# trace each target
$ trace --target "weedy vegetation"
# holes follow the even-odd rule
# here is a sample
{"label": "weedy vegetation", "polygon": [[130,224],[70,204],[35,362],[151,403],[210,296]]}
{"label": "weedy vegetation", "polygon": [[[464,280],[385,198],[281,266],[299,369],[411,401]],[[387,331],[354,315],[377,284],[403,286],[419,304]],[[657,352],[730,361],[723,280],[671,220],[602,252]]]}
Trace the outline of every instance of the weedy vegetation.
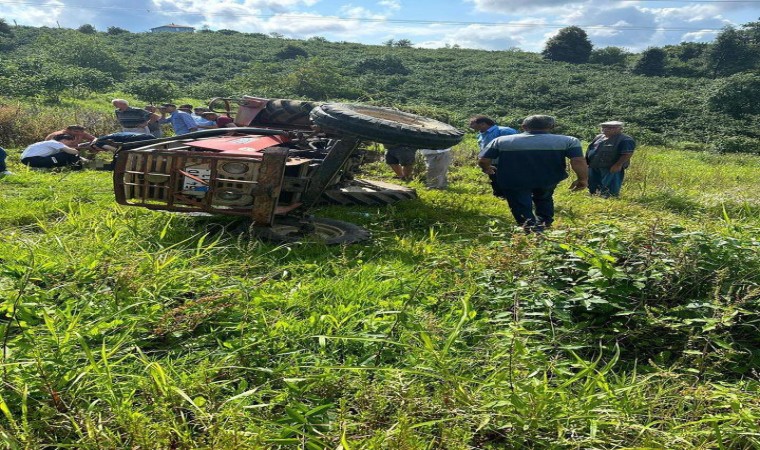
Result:
{"label": "weedy vegetation", "polygon": [[[24,169],[11,151],[11,175],[0,179],[0,340],[0,446],[13,449],[298,448],[386,449],[631,448],[751,449],[760,447],[760,197],[760,160],[750,155],[724,155],[645,146],[636,155],[620,200],[605,200],[559,188],[557,227],[543,235],[525,235],[514,228],[505,204],[491,196],[484,178],[473,165],[474,142],[469,139],[458,147],[449,191],[426,191],[418,179],[419,199],[385,207],[329,207],[316,214],[355,222],[373,231],[371,242],[331,248],[316,243],[273,245],[234,231],[236,220],[224,217],[196,217],[117,206],[108,172],[37,172]],[[387,173],[381,162],[366,168],[376,176]]]}

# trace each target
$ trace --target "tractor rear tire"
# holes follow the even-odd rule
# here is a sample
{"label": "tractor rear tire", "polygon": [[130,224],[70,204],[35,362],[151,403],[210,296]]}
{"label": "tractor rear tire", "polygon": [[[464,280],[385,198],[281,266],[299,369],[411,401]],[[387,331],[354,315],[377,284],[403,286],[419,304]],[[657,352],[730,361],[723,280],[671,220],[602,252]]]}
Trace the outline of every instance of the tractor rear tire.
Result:
{"label": "tractor rear tire", "polygon": [[264,110],[260,112],[259,121],[271,124],[278,124],[308,127],[311,123],[309,116],[310,111],[316,106],[313,102],[283,99],[273,99],[268,102]]}
{"label": "tractor rear tire", "polygon": [[358,179],[350,182],[344,186],[337,188],[329,188],[322,194],[321,203],[337,205],[361,205],[372,206],[393,204],[399,201],[413,199],[417,197],[416,191],[409,187],[378,181],[374,181]]}
{"label": "tractor rear tire", "polygon": [[388,108],[351,104],[327,103],[315,107],[311,112],[312,121],[328,132],[331,131],[337,134],[352,135],[364,139],[391,145],[403,145],[417,148],[432,149],[445,149],[457,144],[463,139],[463,132],[452,126],[433,119]]}
{"label": "tractor rear tire", "polygon": [[363,241],[370,238],[370,232],[357,225],[333,219],[315,218],[310,222],[314,230],[306,231],[302,230],[302,225],[297,219],[289,217],[275,219],[273,225],[269,227],[253,227],[253,232],[260,238],[269,242],[278,243],[315,242],[327,245],[348,244]]}

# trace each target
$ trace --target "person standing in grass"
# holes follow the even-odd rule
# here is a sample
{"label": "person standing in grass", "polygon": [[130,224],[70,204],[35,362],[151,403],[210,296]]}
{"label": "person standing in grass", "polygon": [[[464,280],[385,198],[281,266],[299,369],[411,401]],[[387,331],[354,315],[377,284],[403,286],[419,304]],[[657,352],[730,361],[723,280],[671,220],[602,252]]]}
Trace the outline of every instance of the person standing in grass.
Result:
{"label": "person standing in grass", "polygon": [[449,167],[452,161],[451,148],[437,150],[429,149],[419,149],[425,159],[426,171],[426,186],[431,189],[446,189],[448,186],[447,176]]}
{"label": "person standing in grass", "polygon": [[[478,163],[484,173],[495,176],[499,188],[506,199],[512,214],[517,223],[528,232],[540,232],[552,225],[554,218],[554,208],[553,193],[558,183],[567,177],[565,158],[569,159],[577,178],[571,185],[572,190],[585,189],[588,185],[588,170],[579,139],[574,137],[549,133],[555,127],[555,118],[547,115],[533,115],[524,119],[522,126],[524,133],[498,137],[487,145]],[[492,160],[499,158],[499,168],[492,166]]]}
{"label": "person standing in grass", "polygon": [[622,133],[624,123],[619,121],[610,121],[599,124],[602,132],[593,139],[587,149],[586,158],[589,168],[589,190],[592,195],[597,194],[605,198],[611,197],[618,197],[623,183],[625,171],[634,152],[636,144],[633,138]]}
{"label": "person standing in grass", "polygon": [[[484,115],[475,115],[469,119],[469,127],[478,132],[477,140],[480,150],[478,157],[482,157],[486,146],[494,139],[500,136],[505,136],[517,134],[517,130],[509,127],[498,126],[494,120]],[[495,175],[489,175],[490,182],[492,187],[493,195],[500,198],[504,198],[497,183]],[[498,159],[494,159],[491,163],[493,167],[498,167]]]}
{"label": "person standing in grass", "polygon": [[416,149],[411,147],[398,145],[396,146],[391,146],[386,149],[385,158],[386,163],[391,167],[395,174],[395,178],[405,181],[409,181],[412,179],[416,154]]}
{"label": "person standing in grass", "polygon": [[123,99],[112,99],[112,105],[116,108],[114,112],[117,119],[122,127],[122,131],[129,132],[144,133],[148,134],[149,132],[147,125],[150,119],[150,113],[143,109],[130,107],[128,102]]}
{"label": "person standing in grass", "polygon": [[163,134],[160,122],[161,117],[157,112],[157,108],[153,105],[146,105],[143,109],[150,113],[150,118],[149,118],[147,126],[150,134],[156,138],[162,138]]}
{"label": "person standing in grass", "polygon": [[67,167],[68,166],[77,169],[81,169],[84,158],[80,158],[78,150],[73,147],[75,140],[73,136],[65,134],[55,136],[52,140],[41,141],[30,145],[21,153],[21,162],[29,167],[40,168]]}

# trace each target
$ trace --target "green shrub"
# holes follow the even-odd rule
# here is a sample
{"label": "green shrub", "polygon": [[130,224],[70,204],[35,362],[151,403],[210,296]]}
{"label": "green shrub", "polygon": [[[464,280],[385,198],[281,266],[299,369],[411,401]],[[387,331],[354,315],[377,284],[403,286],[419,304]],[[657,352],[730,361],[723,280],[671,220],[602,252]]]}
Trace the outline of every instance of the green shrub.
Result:
{"label": "green shrub", "polygon": [[711,149],[716,152],[721,153],[741,153],[760,154],[760,140],[750,138],[743,136],[721,136],[712,143]]}

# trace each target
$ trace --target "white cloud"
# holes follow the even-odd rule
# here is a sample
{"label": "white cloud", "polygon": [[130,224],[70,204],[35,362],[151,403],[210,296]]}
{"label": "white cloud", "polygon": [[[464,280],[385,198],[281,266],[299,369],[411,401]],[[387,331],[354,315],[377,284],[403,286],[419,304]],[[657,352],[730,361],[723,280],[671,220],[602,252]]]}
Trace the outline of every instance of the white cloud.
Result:
{"label": "white cloud", "polygon": [[533,0],[528,2],[524,0],[466,0],[475,4],[475,9],[484,12],[498,13],[516,15],[522,13],[533,14],[536,9],[556,7],[573,4],[581,4],[586,2],[580,2],[576,0]]}
{"label": "white cloud", "polygon": [[22,25],[77,27],[87,22],[102,31],[112,25],[138,32],[169,23],[200,27],[205,25],[213,30],[225,28],[245,32],[278,32],[294,39],[322,35],[334,40],[380,43],[388,39],[410,39],[421,47],[437,47],[456,44],[462,47],[501,50],[516,46],[528,51],[541,51],[546,40],[564,26],[575,25],[585,29],[596,48],[613,45],[637,51],[650,46],[673,44],[686,40],[710,40],[726,24],[746,23],[749,19],[737,23],[737,17],[758,17],[758,7],[723,2],[706,4],[593,0],[464,0],[475,7],[463,8],[461,3],[447,3],[444,9],[449,15],[435,18],[444,21],[465,21],[464,25],[426,23],[432,18],[423,12],[434,6],[433,0],[417,0],[415,4],[402,4],[402,0],[352,0],[342,6],[316,0],[134,0],[119,3],[108,0],[88,0],[87,9],[72,0],[29,0],[23,3],[16,0],[0,0],[4,18],[10,23],[16,22]]}
{"label": "white cloud", "polygon": [[398,0],[382,0],[378,2],[378,5],[391,11],[395,11],[400,9],[401,7],[401,2]]}
{"label": "white cloud", "polygon": [[340,16],[344,17],[360,19],[373,19],[373,20],[386,18],[388,16],[386,14],[382,14],[371,11],[366,8],[358,6],[348,5],[343,5],[340,10]]}
{"label": "white cloud", "polygon": [[701,31],[689,32],[682,35],[682,41],[691,42],[705,42],[712,41],[716,36],[718,32],[710,30],[699,30]]}
{"label": "white cloud", "polygon": [[510,24],[498,25],[481,25],[473,24],[462,27],[451,28],[444,38],[427,40],[418,44],[417,47],[432,48],[439,48],[448,45],[457,45],[461,47],[488,50],[504,50],[515,47],[526,48],[531,46],[537,40],[536,31],[536,26],[545,23],[545,19],[527,18]]}

